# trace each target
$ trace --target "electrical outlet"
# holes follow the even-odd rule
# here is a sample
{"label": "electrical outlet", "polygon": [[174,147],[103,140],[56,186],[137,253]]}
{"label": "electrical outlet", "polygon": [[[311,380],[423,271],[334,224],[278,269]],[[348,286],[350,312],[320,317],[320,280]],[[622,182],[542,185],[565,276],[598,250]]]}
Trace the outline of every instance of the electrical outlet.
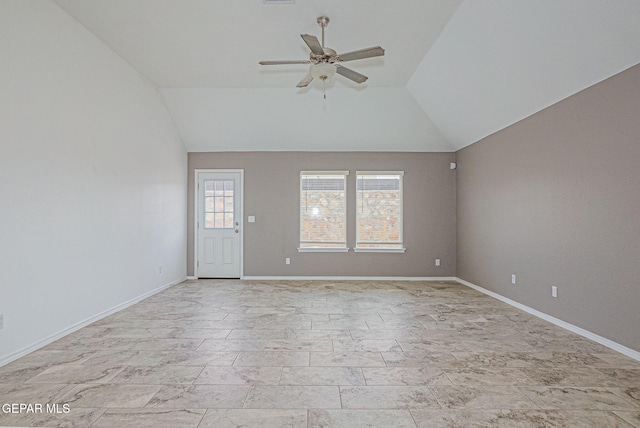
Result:
{"label": "electrical outlet", "polygon": [[291,262],[290,258],[285,258],[285,263],[286,265],[290,265],[291,263]]}
{"label": "electrical outlet", "polygon": [[435,266],[440,266],[440,259],[435,259]]}
{"label": "electrical outlet", "polygon": [[4,314],[2,314],[4,313],[0,314],[0,329],[3,329],[4,327]]}
{"label": "electrical outlet", "polygon": [[511,282],[512,284],[516,284],[516,275],[514,274],[512,274],[511,278]]}
{"label": "electrical outlet", "polygon": [[551,290],[552,297],[557,298],[558,296],[558,291],[557,286],[553,286],[552,285]]}

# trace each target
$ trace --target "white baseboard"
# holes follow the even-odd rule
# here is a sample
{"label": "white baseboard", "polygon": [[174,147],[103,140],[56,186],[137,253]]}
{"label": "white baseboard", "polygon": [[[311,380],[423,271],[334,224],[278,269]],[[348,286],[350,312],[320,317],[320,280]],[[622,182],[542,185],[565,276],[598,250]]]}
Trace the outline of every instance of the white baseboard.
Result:
{"label": "white baseboard", "polygon": [[95,322],[112,314],[120,311],[141,301],[166,289],[183,282],[186,278],[185,277],[150,291],[132,299],[115,306],[109,309],[70,326],[20,350],[0,357],[0,367],[5,365],[45,346],[63,337]]}
{"label": "white baseboard", "polygon": [[455,281],[458,279],[454,277],[413,277],[391,276],[243,276],[241,280],[313,280],[354,281],[364,280],[375,281]]}
{"label": "white baseboard", "polygon": [[462,284],[517,308],[551,323],[598,343],[632,358],[636,360],[640,361],[640,352],[624,346],[584,329],[564,321],[522,304],[491,291],[459,278],[453,279]]}

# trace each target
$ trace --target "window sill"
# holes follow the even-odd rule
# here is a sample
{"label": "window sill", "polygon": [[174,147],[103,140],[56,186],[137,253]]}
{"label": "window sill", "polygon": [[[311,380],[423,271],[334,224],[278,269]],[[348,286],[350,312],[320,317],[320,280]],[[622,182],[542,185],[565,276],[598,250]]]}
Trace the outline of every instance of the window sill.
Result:
{"label": "window sill", "polygon": [[354,248],[354,252],[363,252],[382,253],[402,253],[406,252],[406,248]]}
{"label": "window sill", "polygon": [[328,252],[326,253],[333,252],[348,252],[350,248],[324,248],[316,247],[318,248],[310,247],[306,247],[302,248],[298,248],[298,252]]}

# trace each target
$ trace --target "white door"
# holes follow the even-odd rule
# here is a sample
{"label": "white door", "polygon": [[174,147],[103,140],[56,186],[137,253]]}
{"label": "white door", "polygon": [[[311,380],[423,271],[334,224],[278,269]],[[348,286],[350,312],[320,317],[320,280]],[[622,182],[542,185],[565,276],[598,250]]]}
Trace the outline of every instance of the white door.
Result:
{"label": "white door", "polygon": [[197,171],[197,251],[196,276],[202,278],[241,278],[241,237],[242,215],[241,211],[242,191],[242,171]]}

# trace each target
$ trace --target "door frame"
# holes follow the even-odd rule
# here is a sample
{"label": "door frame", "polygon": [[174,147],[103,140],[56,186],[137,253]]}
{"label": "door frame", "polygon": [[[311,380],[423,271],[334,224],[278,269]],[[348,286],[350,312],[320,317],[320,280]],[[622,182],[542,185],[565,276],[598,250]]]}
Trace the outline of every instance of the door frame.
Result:
{"label": "door frame", "polygon": [[243,262],[244,256],[244,205],[244,169],[194,169],[194,216],[193,220],[194,230],[194,258],[193,262],[194,276],[198,280],[198,264],[199,256],[198,252],[199,236],[199,229],[198,225],[199,217],[199,192],[198,185],[200,177],[200,173],[239,173],[240,177],[239,187],[240,191],[240,215],[238,216],[239,226],[239,271],[240,279],[244,278],[244,266]]}

